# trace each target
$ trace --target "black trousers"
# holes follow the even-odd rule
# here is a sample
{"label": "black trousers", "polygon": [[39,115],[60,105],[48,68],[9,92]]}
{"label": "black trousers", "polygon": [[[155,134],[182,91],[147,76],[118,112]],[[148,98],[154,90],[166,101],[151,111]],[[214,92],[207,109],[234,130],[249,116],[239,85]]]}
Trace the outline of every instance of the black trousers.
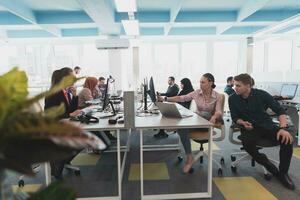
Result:
{"label": "black trousers", "polygon": [[285,144],[279,143],[281,142],[277,140],[277,135],[278,129],[275,128],[271,130],[269,130],[261,128],[255,128],[252,130],[242,130],[241,140],[244,148],[252,157],[256,162],[264,166],[269,162],[270,162],[265,154],[259,152],[256,146],[258,141],[262,139],[269,140],[279,145],[280,145],[280,150],[279,155],[280,159],[279,172],[282,173],[286,173],[288,172],[293,152],[293,145],[291,144]]}

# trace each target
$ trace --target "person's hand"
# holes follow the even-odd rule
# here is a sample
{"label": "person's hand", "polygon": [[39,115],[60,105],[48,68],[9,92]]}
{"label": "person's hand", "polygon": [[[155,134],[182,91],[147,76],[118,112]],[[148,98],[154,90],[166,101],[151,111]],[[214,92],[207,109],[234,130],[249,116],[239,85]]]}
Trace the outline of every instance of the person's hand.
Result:
{"label": "person's hand", "polygon": [[216,118],[212,116],[210,120],[209,121],[213,124],[217,123],[216,122]]}
{"label": "person's hand", "polygon": [[165,99],[161,96],[157,95],[157,101],[159,102],[163,102],[164,100]]}
{"label": "person's hand", "polygon": [[280,140],[281,143],[288,144],[288,143],[292,144],[293,142],[293,138],[289,132],[283,129],[280,129],[277,133],[277,138],[278,142]]}
{"label": "person's hand", "polygon": [[82,114],[82,110],[78,109],[79,110],[76,110],[68,115],[70,115],[70,117],[75,117]]}
{"label": "person's hand", "polygon": [[68,90],[73,96],[77,96],[76,95],[77,88],[74,86],[70,86],[69,88],[68,86]]}
{"label": "person's hand", "polygon": [[248,122],[249,121],[244,121],[242,125],[244,126],[246,130],[252,130],[253,128],[252,123]]}

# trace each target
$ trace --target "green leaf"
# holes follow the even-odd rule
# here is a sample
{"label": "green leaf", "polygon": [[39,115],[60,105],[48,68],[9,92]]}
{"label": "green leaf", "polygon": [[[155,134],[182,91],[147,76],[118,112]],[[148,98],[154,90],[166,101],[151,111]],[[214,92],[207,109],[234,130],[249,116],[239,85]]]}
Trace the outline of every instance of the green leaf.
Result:
{"label": "green leaf", "polygon": [[27,79],[26,75],[24,71],[20,71],[16,68],[13,68],[12,70],[1,76],[0,77],[0,128],[4,122],[5,124],[5,120],[8,115],[10,115],[16,111],[20,110],[20,104],[26,99],[28,94],[27,87],[28,87],[27,83]]}
{"label": "green leaf", "polygon": [[30,197],[28,200],[74,200],[76,197],[74,190],[72,188],[65,186],[63,182],[61,181],[57,181],[52,183],[48,186],[48,187],[39,191]]}

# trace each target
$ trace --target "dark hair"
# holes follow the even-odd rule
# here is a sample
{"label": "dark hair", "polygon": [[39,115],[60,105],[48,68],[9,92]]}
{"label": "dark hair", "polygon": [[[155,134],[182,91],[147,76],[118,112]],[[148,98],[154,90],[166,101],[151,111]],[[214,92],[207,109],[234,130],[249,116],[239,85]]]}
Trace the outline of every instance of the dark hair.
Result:
{"label": "dark hair", "polygon": [[252,88],[255,84],[255,82],[253,78],[251,76],[251,86]]}
{"label": "dark hair", "polygon": [[188,78],[184,78],[180,81],[183,86],[182,91],[186,92],[187,94],[193,91],[194,91],[194,89],[192,85],[190,80]]}
{"label": "dark hair", "polygon": [[59,81],[60,70],[56,70],[54,71],[53,72],[51,78],[51,87],[52,87],[60,82]]}
{"label": "dark hair", "polygon": [[251,86],[252,86],[252,82],[251,78],[252,79],[250,75],[246,73],[242,73],[244,74],[240,74],[234,77],[235,82],[236,81],[239,81],[243,83],[244,85],[248,85],[247,84]]}
{"label": "dark hair", "polygon": [[202,76],[204,77],[210,82],[212,82],[212,84],[211,88],[214,89],[216,86],[214,82],[215,82],[214,76],[210,73],[206,73]]}
{"label": "dark hair", "polygon": [[78,66],[75,66],[74,70],[80,70],[82,69]]}
{"label": "dark hair", "polygon": [[170,76],[169,79],[172,79],[170,80],[175,81],[175,78],[172,76]]}
{"label": "dark hair", "polygon": [[100,78],[97,80],[101,81],[106,79],[103,77],[98,77]]}
{"label": "dark hair", "polygon": [[228,82],[233,80],[233,77],[231,76],[227,78],[227,84]]}

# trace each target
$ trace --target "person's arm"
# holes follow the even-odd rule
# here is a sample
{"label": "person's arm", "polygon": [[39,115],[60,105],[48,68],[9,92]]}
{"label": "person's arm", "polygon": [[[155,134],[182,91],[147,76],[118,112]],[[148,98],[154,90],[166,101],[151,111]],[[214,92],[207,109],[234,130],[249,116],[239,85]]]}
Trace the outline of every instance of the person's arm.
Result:
{"label": "person's arm", "polygon": [[216,122],[219,118],[220,120],[223,114],[222,111],[222,100],[220,96],[221,95],[218,95],[217,100],[216,106],[215,108],[215,112],[213,116],[212,116],[210,120],[212,123],[216,123]]}
{"label": "person's arm", "polygon": [[287,127],[287,122],[286,113],[285,111],[275,99],[268,93],[264,91],[260,91],[262,92],[261,95],[262,96],[264,101],[265,101],[267,107],[271,108],[273,112],[274,112],[278,115],[278,119],[279,121],[280,127]]}

